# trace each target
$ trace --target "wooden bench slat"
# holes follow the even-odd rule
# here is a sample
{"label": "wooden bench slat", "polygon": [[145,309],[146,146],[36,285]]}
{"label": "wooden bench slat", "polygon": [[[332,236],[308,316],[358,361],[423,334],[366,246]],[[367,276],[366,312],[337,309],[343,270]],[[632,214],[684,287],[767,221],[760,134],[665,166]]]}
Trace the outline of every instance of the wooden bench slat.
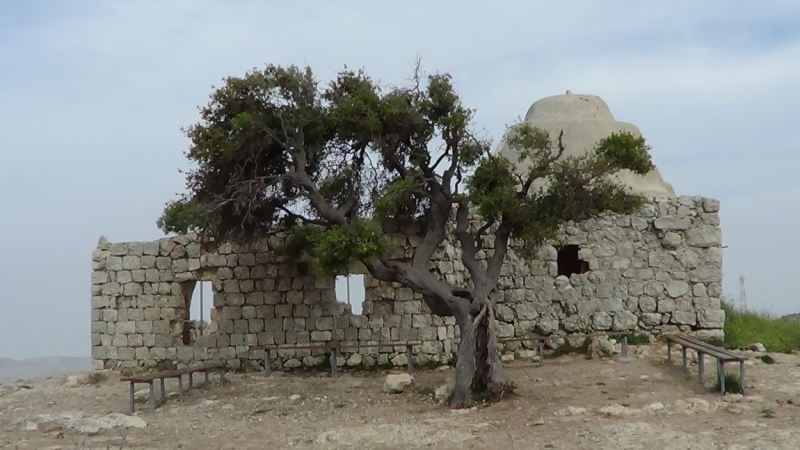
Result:
{"label": "wooden bench slat", "polygon": [[688,336],[676,336],[672,335],[670,340],[679,344],[692,348],[720,359],[726,360],[724,362],[733,361],[746,360],[747,358],[705,342]]}
{"label": "wooden bench slat", "polygon": [[723,362],[746,361],[748,358],[718,347],[698,339],[682,335],[668,335],[664,337],[668,340],[711,356]]}
{"label": "wooden bench slat", "polygon": [[346,344],[334,341],[327,341],[327,342],[315,344],[278,344],[263,346],[252,346],[248,348],[253,351],[270,350],[295,350],[318,349],[351,349],[366,348],[389,347],[404,347],[421,345],[422,341],[390,341],[365,344]]}
{"label": "wooden bench slat", "polygon": [[209,364],[190,368],[178,369],[131,376],[121,378],[120,381],[127,382],[142,383],[164,378],[174,378],[183,375],[220,369],[224,368],[226,364]]}

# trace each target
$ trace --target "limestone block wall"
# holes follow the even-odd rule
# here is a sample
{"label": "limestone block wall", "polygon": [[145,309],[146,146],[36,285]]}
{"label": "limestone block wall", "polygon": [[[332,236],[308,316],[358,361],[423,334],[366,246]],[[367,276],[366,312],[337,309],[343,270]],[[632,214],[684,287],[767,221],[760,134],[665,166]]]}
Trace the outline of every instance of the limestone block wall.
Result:
{"label": "limestone block wall", "polygon": [[[102,239],[92,254],[92,355],[95,366],[112,368],[146,366],[167,362],[190,365],[212,360],[225,362],[232,367],[256,368],[264,352],[249,350],[252,346],[336,341],[387,344],[340,357],[340,363],[405,365],[405,349],[391,344],[398,341],[421,340],[424,344],[414,349],[416,362],[447,361],[456,350],[452,340],[459,336],[453,319],[434,316],[421,299],[408,288],[376,281],[365,275],[365,297],[361,315],[352,315],[349,306],[336,300],[333,279],[314,277],[305,264],[287,262],[268,250],[282,243],[277,237],[246,249],[228,243],[209,248],[191,236],[176,236],[153,242],[110,243]],[[722,272],[721,235],[717,200],[699,197],[657,200],[634,215],[609,217],[565,227],[561,247],[543,246],[536,261],[522,261],[513,253],[514,242],[501,275],[496,310],[500,337],[520,336],[532,332],[558,335],[601,330],[627,330],[657,333],[674,330],[709,336],[721,336],[724,314],[720,307]],[[196,281],[211,281],[214,291],[211,327],[201,334],[187,312]],[[431,268],[453,283],[470,283],[455,240],[451,238],[435,255]],[[273,363],[287,368],[323,363],[323,350],[281,350]],[[400,230],[392,236],[394,258],[405,258],[411,254],[416,239]],[[507,350],[519,350],[523,344],[508,344]]]}

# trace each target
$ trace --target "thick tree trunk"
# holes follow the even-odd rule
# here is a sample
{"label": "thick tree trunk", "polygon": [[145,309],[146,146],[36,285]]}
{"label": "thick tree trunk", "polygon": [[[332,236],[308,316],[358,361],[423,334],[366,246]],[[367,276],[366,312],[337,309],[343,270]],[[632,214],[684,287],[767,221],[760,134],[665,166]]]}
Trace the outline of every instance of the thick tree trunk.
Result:
{"label": "thick tree trunk", "polygon": [[476,365],[475,327],[473,325],[473,320],[471,314],[466,310],[456,311],[455,318],[460,330],[460,340],[457,352],[456,375],[455,383],[453,391],[448,403],[451,408],[461,408],[468,407],[472,402],[472,394],[471,385],[475,373]]}
{"label": "thick tree trunk", "polygon": [[492,396],[501,397],[510,392],[513,388],[505,382],[503,373],[502,360],[497,341],[493,309],[489,305],[487,312],[475,327],[476,368],[472,382],[472,390],[476,393],[488,392]]}
{"label": "thick tree trunk", "polygon": [[448,404],[452,408],[462,408],[471,405],[473,393],[487,393],[493,398],[501,398],[512,393],[514,388],[512,384],[505,381],[503,374],[502,361],[497,341],[497,337],[494,327],[494,314],[488,301],[484,303],[486,311],[476,323],[474,316],[467,311],[456,311],[456,321],[460,331],[460,340],[457,353],[456,378],[453,393]]}

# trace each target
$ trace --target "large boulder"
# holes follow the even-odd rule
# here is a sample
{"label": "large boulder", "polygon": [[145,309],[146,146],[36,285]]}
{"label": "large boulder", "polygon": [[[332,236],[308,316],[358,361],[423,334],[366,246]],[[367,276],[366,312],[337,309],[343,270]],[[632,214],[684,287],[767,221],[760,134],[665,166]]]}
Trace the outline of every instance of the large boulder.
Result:
{"label": "large boulder", "polygon": [[387,375],[384,385],[384,391],[391,393],[402,393],[405,387],[409,386],[414,384],[414,378],[411,374],[405,373],[401,373],[399,374],[391,374]]}
{"label": "large boulder", "polygon": [[587,350],[588,357],[593,359],[613,356],[615,349],[615,342],[607,337],[607,336],[594,337]]}

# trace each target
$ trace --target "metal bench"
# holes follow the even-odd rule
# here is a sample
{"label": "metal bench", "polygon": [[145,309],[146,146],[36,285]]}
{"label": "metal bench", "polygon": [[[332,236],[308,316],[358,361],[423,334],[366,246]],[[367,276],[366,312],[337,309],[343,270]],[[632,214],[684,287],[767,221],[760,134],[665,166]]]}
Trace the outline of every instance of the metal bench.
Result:
{"label": "metal bench", "polygon": [[132,415],[135,411],[135,384],[140,384],[145,383],[149,384],[149,402],[151,407],[155,408],[154,392],[154,380],[160,380],[161,400],[161,404],[166,403],[165,379],[172,378],[177,378],[179,387],[179,400],[183,402],[183,375],[188,375],[189,389],[193,389],[193,374],[200,372],[205,373],[204,386],[210,388],[209,372],[215,371],[219,371],[224,380],[225,364],[217,363],[181,369],[163,371],[125,377],[119,380],[125,382],[130,382],[130,411]]}
{"label": "metal bench", "polygon": [[250,347],[250,351],[264,351],[264,375],[268,377],[271,376],[271,362],[270,351],[289,350],[322,349],[330,351],[331,376],[335,376],[338,371],[337,353],[341,353],[344,350],[356,350],[366,348],[395,347],[405,347],[407,360],[407,373],[412,373],[414,369],[412,355],[413,357],[412,347],[423,344],[421,341],[394,341],[364,344],[352,343],[345,343],[337,341],[329,341],[324,343],[312,344],[304,344],[290,345],[280,344],[265,346],[256,346]]}
{"label": "metal bench", "polygon": [[704,355],[709,355],[717,360],[717,374],[721,393],[725,394],[725,377],[724,364],[728,362],[738,362],[740,369],[740,379],[741,393],[745,394],[745,374],[744,363],[748,358],[725,349],[713,345],[696,338],[680,334],[664,335],[664,338],[667,342],[667,361],[672,363],[671,350],[672,343],[682,346],[682,368],[684,372],[688,372],[687,351],[688,348],[694,349],[697,353],[698,357],[698,373],[699,382],[703,385],[704,369]]}

